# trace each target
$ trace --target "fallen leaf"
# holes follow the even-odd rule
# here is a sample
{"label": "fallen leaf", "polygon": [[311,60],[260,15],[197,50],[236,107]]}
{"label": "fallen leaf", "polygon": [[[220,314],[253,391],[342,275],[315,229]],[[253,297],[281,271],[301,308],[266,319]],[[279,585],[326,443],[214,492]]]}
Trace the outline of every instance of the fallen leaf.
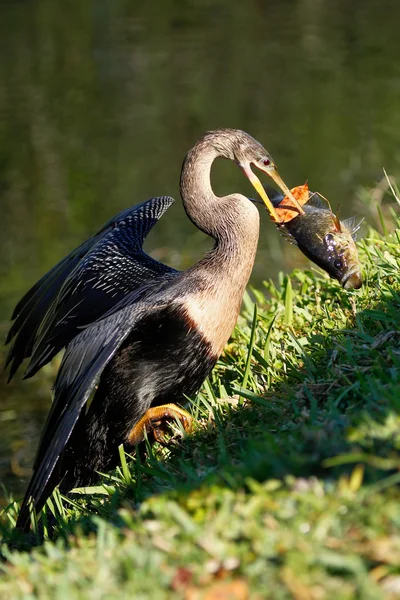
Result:
{"label": "fallen leaf", "polygon": [[[277,207],[275,207],[278,214],[280,218],[280,223],[286,223],[299,216],[299,212],[292,201],[286,195]],[[300,205],[304,205],[309,199],[309,190],[308,185],[306,182],[304,185],[293,187],[291,191],[294,197],[299,203]]]}

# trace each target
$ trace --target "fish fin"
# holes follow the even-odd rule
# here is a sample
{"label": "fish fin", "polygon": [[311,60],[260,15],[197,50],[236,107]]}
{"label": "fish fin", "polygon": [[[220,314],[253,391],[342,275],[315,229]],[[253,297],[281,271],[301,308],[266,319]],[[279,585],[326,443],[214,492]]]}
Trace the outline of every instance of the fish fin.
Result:
{"label": "fish fin", "polygon": [[311,192],[310,190],[309,195],[308,205],[316,208],[320,208],[326,210],[327,208],[327,202],[316,192]]}
{"label": "fish fin", "polygon": [[349,218],[342,221],[342,223],[350,232],[353,239],[355,240],[357,236],[357,232],[359,231],[364,220],[364,218],[358,221],[356,217],[355,218],[354,216]]}
{"label": "fish fin", "polygon": [[341,232],[342,230],[342,225],[340,220],[337,215],[332,214],[334,222],[335,227],[337,232]]}
{"label": "fish fin", "polygon": [[278,223],[277,227],[280,233],[285,239],[285,240],[294,245],[298,246],[297,240],[296,239],[288,230],[284,225],[279,225]]}

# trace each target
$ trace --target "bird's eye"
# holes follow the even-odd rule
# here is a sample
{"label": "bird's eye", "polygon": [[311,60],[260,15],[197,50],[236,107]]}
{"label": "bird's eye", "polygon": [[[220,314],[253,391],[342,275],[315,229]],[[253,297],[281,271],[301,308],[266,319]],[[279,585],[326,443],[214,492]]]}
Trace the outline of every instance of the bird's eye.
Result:
{"label": "bird's eye", "polygon": [[264,158],[262,161],[262,162],[264,166],[268,166],[272,163],[271,162],[268,158]]}
{"label": "bird's eye", "polygon": [[343,268],[343,261],[340,259],[335,259],[333,263],[334,268],[339,270]]}

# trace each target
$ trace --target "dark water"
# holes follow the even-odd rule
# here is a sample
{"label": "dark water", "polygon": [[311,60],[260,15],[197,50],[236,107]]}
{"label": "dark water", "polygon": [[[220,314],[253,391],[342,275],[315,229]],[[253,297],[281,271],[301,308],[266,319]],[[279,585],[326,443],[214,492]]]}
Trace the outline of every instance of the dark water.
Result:
{"label": "dark water", "polygon": [[[223,126],[243,128],[264,144],[274,157],[286,182],[292,186],[309,180],[310,187],[329,197],[335,209],[341,204],[343,217],[371,211],[360,199],[359,186],[373,186],[382,176],[382,166],[395,175],[399,173],[400,89],[400,4],[392,0],[297,0],[231,2],[170,0],[141,3],[119,0],[74,0],[62,3],[51,0],[4,0],[0,5],[0,328],[5,332],[12,307],[25,290],[53,264],[118,210],[154,195],[169,194],[177,197],[180,166],[187,150],[205,130]],[[29,465],[50,400],[50,388],[54,371],[50,368],[35,380],[7,385],[0,379],[0,477],[18,494],[24,486],[23,469]],[[186,268],[208,248],[208,241],[188,222],[179,204],[171,209],[151,235],[147,248],[177,268]],[[256,282],[304,263],[293,247],[283,245],[273,227],[264,219],[260,250],[254,276]],[[233,164],[217,164],[212,178],[217,193],[239,192],[252,194],[252,190]]]}

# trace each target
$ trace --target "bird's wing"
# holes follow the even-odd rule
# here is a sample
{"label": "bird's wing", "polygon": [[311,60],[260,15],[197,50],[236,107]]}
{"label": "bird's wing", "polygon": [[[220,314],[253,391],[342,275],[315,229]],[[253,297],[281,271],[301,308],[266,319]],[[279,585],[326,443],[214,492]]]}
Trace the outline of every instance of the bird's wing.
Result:
{"label": "bird's wing", "polygon": [[16,526],[23,530],[29,529],[29,507],[31,502],[37,512],[41,510],[47,498],[59,481],[57,466],[61,455],[64,450],[82,410],[89,398],[103,370],[126,338],[148,309],[145,298],[161,290],[167,285],[170,278],[151,282],[130,294],[111,310],[106,317],[90,325],[72,340],[66,349],[54,386],[54,400],[44,428],[34,465],[33,474],[23,501]]}
{"label": "bird's wing", "polygon": [[112,219],[92,238],[80,246],[44,276],[24,297],[18,304],[13,315],[15,321],[7,337],[7,342],[16,337],[7,357],[7,364],[11,363],[9,378],[10,380],[25,357],[32,356],[25,377],[32,376],[79,333],[79,328],[99,318],[125,295],[163,273],[174,272],[171,268],[156,261],[143,252],[142,244],[149,231],[174,201],[171,197],[158,197],[124,211]]}

